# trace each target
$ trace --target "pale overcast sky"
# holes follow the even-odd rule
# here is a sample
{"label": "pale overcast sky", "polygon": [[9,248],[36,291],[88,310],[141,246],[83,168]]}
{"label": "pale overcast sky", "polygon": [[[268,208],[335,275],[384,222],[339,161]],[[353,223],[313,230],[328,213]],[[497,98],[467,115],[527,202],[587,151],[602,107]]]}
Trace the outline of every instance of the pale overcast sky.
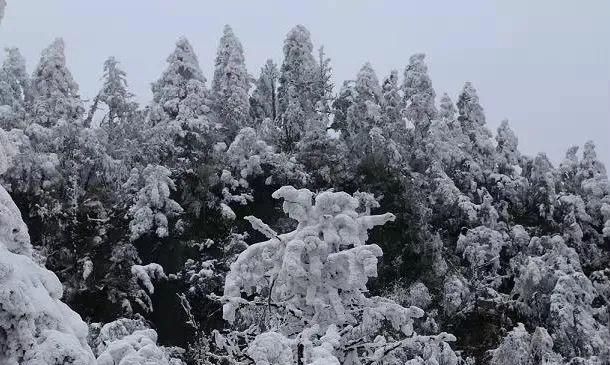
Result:
{"label": "pale overcast sky", "polygon": [[568,146],[594,139],[600,157],[610,165],[610,1],[604,0],[407,1],[403,0],[389,1],[221,1],[181,0],[8,0],[5,17],[0,30],[0,47],[18,46],[28,61],[29,72],[35,67],[41,50],[59,35],[66,40],[68,64],[81,89],[82,98],[89,99],[97,92],[103,61],[110,55],[116,56],[128,74],[130,86],[142,103],[150,99],[150,83],[159,77],[177,38],[186,35],[198,54],[201,66],[209,81],[216,48],[224,24],[230,24],[244,45],[249,72],[256,76],[265,60],[270,57],[280,64],[283,40],[290,27],[300,23],[309,28],[315,47],[323,45],[332,60],[335,84],[340,85],[344,79],[353,79],[364,62],[371,61],[380,79],[395,68],[402,72],[412,53],[426,52],[430,73],[438,96],[447,91],[455,101],[464,81],[472,81],[479,93],[490,128],[494,130],[505,117],[518,134],[522,151],[530,155],[545,150],[555,163],[561,160]]}

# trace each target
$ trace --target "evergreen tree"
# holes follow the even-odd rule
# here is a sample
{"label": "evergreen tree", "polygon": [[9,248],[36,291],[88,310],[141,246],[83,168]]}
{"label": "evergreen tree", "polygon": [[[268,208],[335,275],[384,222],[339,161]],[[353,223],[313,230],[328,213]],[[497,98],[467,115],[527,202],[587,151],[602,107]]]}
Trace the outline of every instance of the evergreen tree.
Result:
{"label": "evergreen tree", "polygon": [[387,123],[394,124],[402,122],[401,111],[401,97],[399,92],[398,79],[398,70],[392,70],[389,76],[385,78],[382,84],[383,104],[383,115]]}
{"label": "evergreen tree", "polygon": [[410,57],[409,64],[405,69],[402,89],[404,93],[405,117],[413,123],[417,131],[421,134],[426,132],[431,121],[436,117],[435,94],[430,77],[428,75],[428,68],[424,61],[426,55],[422,54],[416,54]]}
{"label": "evergreen tree", "polygon": [[587,141],[584,146],[582,156],[576,176],[577,180],[580,181],[581,192],[580,194],[585,202],[587,211],[592,218],[593,224],[598,227],[603,227],[603,235],[610,238],[610,182],[607,175],[605,165],[597,159],[597,154],[595,150],[595,145],[593,141]]}
{"label": "evergreen tree", "polygon": [[444,93],[440,100],[440,103],[438,116],[442,119],[449,121],[454,120],[456,112],[455,106],[448,94]]}
{"label": "evergreen tree", "polygon": [[43,50],[40,61],[32,77],[32,105],[30,109],[30,113],[32,121],[46,127],[50,127],[56,125],[59,120],[64,120],[67,122],[76,122],[82,117],[84,110],[83,104],[78,93],[79,88],[67,67],[64,52],[64,43],[62,39],[58,37],[50,46]]}
{"label": "evergreen tree", "polygon": [[339,93],[332,103],[333,117],[333,121],[332,128],[345,134],[347,131],[347,115],[349,107],[354,103],[356,93],[355,90],[355,81],[351,80],[347,80],[349,81],[344,81]]}
{"label": "evergreen tree", "polygon": [[197,58],[192,47],[186,38],[182,37],[177,41],[175,50],[167,59],[168,64],[160,79],[152,84],[153,101],[156,105],[160,106],[163,112],[171,119],[185,120],[198,117],[207,113],[209,109],[208,102],[208,94],[205,84],[206,80],[201,71]]}
{"label": "evergreen tree", "polygon": [[[186,38],[181,38],[177,41],[175,50],[170,55],[167,60],[168,65],[158,81],[152,84],[153,104],[150,111],[149,120],[151,127],[145,131],[145,143],[144,148],[150,157],[147,162],[172,164],[174,168],[188,170],[195,163],[205,158],[209,153],[213,143],[221,137],[211,119],[210,107],[211,103],[209,93],[205,85],[206,80],[200,69],[197,58],[190,44]],[[175,163],[180,160],[180,164]]]}
{"label": "evergreen tree", "polygon": [[517,137],[510,127],[508,121],[503,120],[497,130],[496,138],[497,146],[498,169],[503,173],[510,175],[512,175],[517,165],[517,168],[520,161],[520,153],[518,149],[518,139]]}
{"label": "evergreen tree", "polygon": [[230,26],[226,25],[223,32],[218,49],[215,64],[214,78],[212,84],[212,91],[215,108],[221,122],[227,130],[228,136],[228,140],[232,140],[239,129],[249,124],[250,112],[249,98],[248,93],[250,86],[250,80],[245,66],[245,62],[242,45],[238,39],[234,34]]}
{"label": "evergreen tree", "polygon": [[479,103],[479,99],[476,91],[471,82],[466,82],[458,99],[457,106],[459,114],[458,120],[462,123],[464,129],[468,131],[474,130],[476,126],[481,126],[485,125],[485,117],[483,109]]}
{"label": "evergreen tree", "polygon": [[114,57],[110,57],[104,62],[103,85],[95,99],[87,117],[89,126],[100,102],[107,107],[107,111],[99,124],[112,134],[119,125],[129,122],[135,112],[137,106],[132,100],[134,96],[128,89],[126,74],[119,66],[119,62]]}
{"label": "evergreen tree", "polygon": [[494,158],[495,150],[491,132],[485,127],[485,116],[476,91],[470,82],[466,82],[462,92],[459,96],[457,104],[458,112],[458,120],[461,126],[463,135],[468,139],[466,144],[462,146],[468,155],[470,162],[468,162],[469,178],[463,181],[467,184],[485,181],[484,175],[490,173],[493,169],[495,157]]}
{"label": "evergreen tree", "polygon": [[349,164],[346,158],[347,154],[345,142],[342,138],[333,138],[328,134],[329,118],[327,113],[323,111],[318,111],[315,116],[307,121],[306,130],[303,137],[297,144],[297,160],[302,163],[311,176],[311,180],[310,184],[314,186],[337,186],[347,178],[348,168]]}
{"label": "evergreen tree", "polygon": [[318,51],[318,71],[316,77],[316,81],[313,93],[316,101],[316,112],[330,114],[330,104],[332,100],[332,95],[333,85],[331,80],[332,76],[332,69],[330,63],[330,58],[326,57],[324,47],[320,47]]}
{"label": "evergreen tree", "polygon": [[256,83],[256,87],[253,93],[250,103],[250,108],[252,117],[257,123],[261,123],[265,118],[269,118],[274,122],[277,118],[277,111],[278,107],[277,96],[277,91],[279,74],[276,64],[269,58],[261,69],[260,75]]}
{"label": "evergreen tree", "polygon": [[[318,66],[312,53],[313,49],[309,31],[303,25],[297,25],[288,34],[285,40],[283,49],[284,59],[280,71],[278,94],[278,104],[279,126],[283,131],[282,136],[284,148],[291,150],[294,144],[300,139],[305,127],[305,121],[310,118],[319,99],[315,95]],[[302,117],[294,118],[302,113]]]}
{"label": "evergreen tree", "polygon": [[490,363],[493,365],[514,365],[512,364],[526,365],[549,364],[560,363],[560,357],[553,350],[553,340],[545,328],[537,327],[532,335],[529,334],[521,322],[516,327],[512,329],[502,341],[499,347],[492,351],[492,358]]}
{"label": "evergreen tree", "polygon": [[381,103],[382,97],[379,82],[375,73],[370,63],[366,63],[360,70],[357,76],[354,89],[355,93],[354,102],[347,110],[347,122],[346,139],[348,142],[348,147],[357,156],[361,158],[365,155],[371,153],[373,146],[369,134],[373,128],[382,126]]}
{"label": "evergreen tree", "polygon": [[0,126],[6,130],[9,130],[16,127],[24,127],[25,120],[26,103],[29,102],[30,81],[26,71],[25,60],[17,48],[6,48],[6,57],[0,69],[0,109]]}

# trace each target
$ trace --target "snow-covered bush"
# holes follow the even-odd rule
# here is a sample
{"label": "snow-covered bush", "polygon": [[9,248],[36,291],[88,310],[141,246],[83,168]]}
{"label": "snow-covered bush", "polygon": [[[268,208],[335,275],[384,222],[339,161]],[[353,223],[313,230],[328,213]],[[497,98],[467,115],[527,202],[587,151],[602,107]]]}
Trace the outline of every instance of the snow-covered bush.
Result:
{"label": "snow-covered bush", "polygon": [[521,322],[516,327],[511,330],[497,349],[491,351],[492,357],[490,364],[495,365],[543,365],[559,364],[562,358],[553,351],[553,339],[544,328],[540,327],[536,328],[533,334],[529,334]]}
{"label": "snow-covered bush", "polygon": [[155,365],[182,365],[184,364],[180,359],[173,356],[173,349],[157,345],[157,334],[155,330],[151,329],[140,319],[131,319],[121,318],[102,326],[97,337],[92,340],[96,346],[95,351],[97,355],[97,365],[134,365],[138,364]]}

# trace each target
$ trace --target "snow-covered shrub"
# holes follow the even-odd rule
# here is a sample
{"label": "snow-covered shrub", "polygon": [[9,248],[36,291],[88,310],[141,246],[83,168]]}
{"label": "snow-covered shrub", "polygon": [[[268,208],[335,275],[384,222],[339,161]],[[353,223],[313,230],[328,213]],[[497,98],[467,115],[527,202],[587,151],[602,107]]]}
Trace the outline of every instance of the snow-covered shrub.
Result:
{"label": "snow-covered shrub", "polygon": [[180,359],[173,356],[173,349],[157,345],[157,334],[155,330],[149,328],[142,320],[122,318],[106,324],[101,328],[98,336],[93,341],[96,345],[95,351],[97,355],[97,365],[134,365],[138,364],[155,365],[182,365],[184,364]]}
{"label": "snow-covered shrub", "polygon": [[491,351],[492,357],[490,364],[495,365],[546,365],[559,364],[562,358],[553,351],[553,339],[544,328],[540,327],[536,328],[533,334],[529,334],[521,322],[516,327],[512,329],[502,341],[500,345],[497,349]]}

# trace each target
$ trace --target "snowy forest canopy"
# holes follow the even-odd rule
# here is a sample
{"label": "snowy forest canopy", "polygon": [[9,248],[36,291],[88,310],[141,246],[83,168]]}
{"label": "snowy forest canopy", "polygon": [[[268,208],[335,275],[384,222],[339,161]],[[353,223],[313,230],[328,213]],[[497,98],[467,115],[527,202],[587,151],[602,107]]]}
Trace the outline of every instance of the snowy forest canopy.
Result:
{"label": "snowy forest canopy", "polygon": [[445,92],[437,98],[423,54],[414,54],[401,72],[394,71],[380,79],[368,62],[333,94],[331,62],[321,48],[314,48],[308,30],[299,24],[286,34],[281,61],[268,60],[255,78],[246,69],[242,44],[228,25],[221,36],[209,83],[187,38],[178,39],[163,72],[152,84],[153,101],[143,106],[135,102],[119,60],[111,57],[100,64],[103,74],[98,94],[88,104],[80,98],[78,85],[66,65],[65,43],[59,38],[44,50],[35,69],[29,73],[18,48],[7,48],[0,74],[0,364],[157,364],[161,365],[246,364],[353,365],[376,364],[610,364],[610,183],[592,142],[567,148],[565,159],[555,167],[543,153],[530,157],[519,152],[517,137],[505,120],[494,133],[488,129],[475,87],[467,81],[454,100]]}

